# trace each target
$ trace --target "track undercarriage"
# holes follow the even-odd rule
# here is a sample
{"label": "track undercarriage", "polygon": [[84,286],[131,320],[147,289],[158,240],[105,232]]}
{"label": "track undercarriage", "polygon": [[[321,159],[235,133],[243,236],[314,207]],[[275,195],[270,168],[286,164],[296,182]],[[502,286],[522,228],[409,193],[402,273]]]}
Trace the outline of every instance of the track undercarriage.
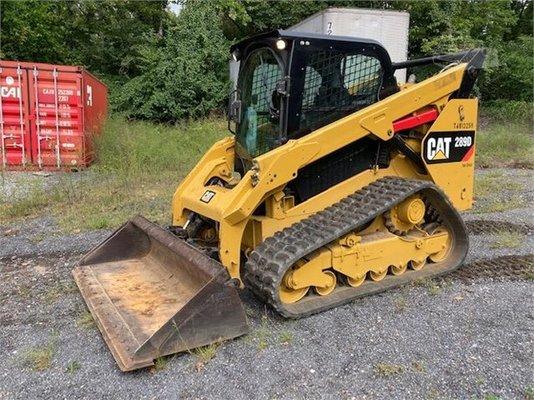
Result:
{"label": "track undercarriage", "polygon": [[347,302],[355,298],[375,293],[420,279],[437,276],[454,270],[461,264],[467,252],[467,235],[465,226],[457,212],[438,188],[433,184],[423,181],[389,177],[377,181],[330,207],[268,238],[252,252],[245,266],[244,280],[259,297],[270,304],[284,316],[296,318],[315,313]]}

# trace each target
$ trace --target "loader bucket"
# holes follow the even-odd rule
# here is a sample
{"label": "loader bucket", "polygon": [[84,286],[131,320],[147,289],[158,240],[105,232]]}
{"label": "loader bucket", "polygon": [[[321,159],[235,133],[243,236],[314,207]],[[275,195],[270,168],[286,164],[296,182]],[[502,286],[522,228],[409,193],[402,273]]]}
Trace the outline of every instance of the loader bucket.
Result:
{"label": "loader bucket", "polygon": [[121,370],[128,371],[152,365],[155,358],[236,337],[248,331],[245,313],[237,291],[224,267],[219,263],[169,232],[139,216],[126,223],[110,237],[87,254],[73,271],[74,278],[89,309]]}

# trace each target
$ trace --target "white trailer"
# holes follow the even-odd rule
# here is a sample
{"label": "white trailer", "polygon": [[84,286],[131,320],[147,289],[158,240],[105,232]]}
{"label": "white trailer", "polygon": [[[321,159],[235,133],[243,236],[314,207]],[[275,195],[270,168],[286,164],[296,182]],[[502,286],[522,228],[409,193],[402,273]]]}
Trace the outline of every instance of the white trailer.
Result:
{"label": "white trailer", "polygon": [[[340,8],[328,8],[311,16],[286,30],[290,31],[362,38],[376,40],[386,48],[393,62],[406,61],[408,52],[409,12],[374,9]],[[230,77],[235,87],[239,66],[239,62],[230,61]],[[406,83],[406,69],[394,72],[399,83]]]}

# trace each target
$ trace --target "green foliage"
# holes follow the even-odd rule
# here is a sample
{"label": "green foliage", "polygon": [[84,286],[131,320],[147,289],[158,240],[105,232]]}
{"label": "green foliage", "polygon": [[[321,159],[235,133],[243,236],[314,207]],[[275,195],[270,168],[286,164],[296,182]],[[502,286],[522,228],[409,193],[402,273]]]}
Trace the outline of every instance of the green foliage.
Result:
{"label": "green foliage", "polygon": [[[485,47],[491,52],[474,92],[485,102],[502,99],[532,102],[534,87],[532,20],[533,4],[531,0],[468,1],[462,0],[392,0],[370,1],[349,0],[267,1],[245,0],[160,0],[153,1],[115,0],[102,1],[95,0],[53,1],[30,0],[0,2],[0,58],[83,65],[109,83],[113,109],[122,111],[130,118],[168,122],[204,116],[222,107],[228,94],[228,51],[230,43],[269,29],[286,28],[328,7],[350,7],[408,11],[410,15],[409,58],[456,51],[476,47]],[[170,1],[182,4],[182,12],[177,17],[166,9]],[[419,80],[436,71],[437,66],[415,70]]]}
{"label": "green foliage", "polygon": [[532,36],[519,36],[513,40],[502,44],[502,49],[498,54],[495,66],[488,65],[484,75],[479,83],[484,99],[488,100],[505,99],[532,102],[534,87],[533,83],[534,75],[534,61],[532,55],[534,51],[534,41]]}
{"label": "green foliage", "polygon": [[227,96],[229,88],[228,77],[228,53],[229,43],[222,33],[216,9],[205,1],[188,1],[173,25],[169,27],[159,54],[154,55],[151,66],[141,75],[133,79],[125,85],[120,93],[115,97],[117,109],[124,112],[129,118],[147,119],[164,122],[173,122],[186,118],[197,118],[207,115],[210,111],[221,107]]}
{"label": "green foliage", "polygon": [[68,12],[69,4],[65,2],[43,2],[35,0],[31,1],[9,1],[0,3],[0,17],[1,35],[0,58],[4,59],[27,60],[35,60],[43,62],[65,61],[69,55],[69,48],[64,44],[62,39],[66,36],[66,27],[63,23],[62,18]]}
{"label": "green foliage", "polygon": [[[404,10],[410,12],[409,54],[410,58],[454,52],[476,47],[485,47],[493,56],[493,60],[487,60],[485,67],[486,71],[474,91],[484,100],[504,99],[530,101],[533,97],[532,16],[532,2],[519,0],[505,1],[426,0],[418,1],[407,0],[391,1],[311,1],[297,2],[289,0],[270,2],[247,0],[240,2],[233,0],[218,0],[217,4],[225,16],[225,33],[235,39],[276,27],[288,27],[317,12],[328,7],[353,7],[398,10]],[[414,70],[420,80],[435,72],[439,68],[425,67]]]}
{"label": "green foliage", "polygon": [[156,47],[163,32],[163,24],[172,17],[166,10],[167,0],[147,1],[122,0],[100,1],[94,0],[64,1],[47,1],[32,0],[28,1],[5,1],[0,4],[1,45],[0,58],[66,64],[81,64],[93,72],[107,77],[124,79],[139,74],[148,47]]}

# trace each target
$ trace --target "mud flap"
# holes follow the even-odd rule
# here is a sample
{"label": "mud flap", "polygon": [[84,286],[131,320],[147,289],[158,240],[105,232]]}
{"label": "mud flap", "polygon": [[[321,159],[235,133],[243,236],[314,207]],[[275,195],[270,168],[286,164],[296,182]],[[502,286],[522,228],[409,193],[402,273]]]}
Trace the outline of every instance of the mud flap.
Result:
{"label": "mud flap", "polygon": [[87,254],[73,271],[74,278],[90,311],[121,370],[128,371],[152,365],[157,357],[183,351],[246,334],[249,330],[243,306],[226,270],[222,265],[169,232],[139,216],[126,223],[111,236]]}

